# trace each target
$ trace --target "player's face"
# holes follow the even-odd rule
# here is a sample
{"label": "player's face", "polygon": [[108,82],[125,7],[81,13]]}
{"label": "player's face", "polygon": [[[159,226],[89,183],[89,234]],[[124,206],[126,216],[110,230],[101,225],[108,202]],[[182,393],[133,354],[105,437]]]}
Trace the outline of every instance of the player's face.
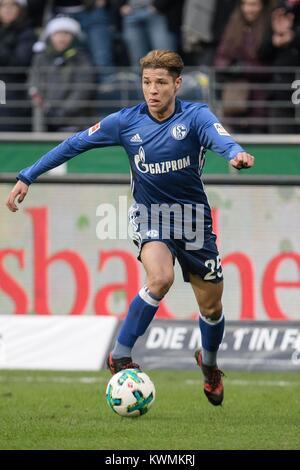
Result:
{"label": "player's face", "polygon": [[174,112],[176,94],[181,85],[182,77],[175,78],[165,69],[144,69],[142,79],[143,93],[150,113],[156,118],[160,120],[165,119]]}

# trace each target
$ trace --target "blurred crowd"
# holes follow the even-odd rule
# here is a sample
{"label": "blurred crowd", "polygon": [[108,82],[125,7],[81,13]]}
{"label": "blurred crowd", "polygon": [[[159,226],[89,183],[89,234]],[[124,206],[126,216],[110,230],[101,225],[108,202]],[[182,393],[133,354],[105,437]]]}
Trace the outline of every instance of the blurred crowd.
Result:
{"label": "blurred crowd", "polygon": [[[30,108],[18,104],[29,99],[33,105],[42,109],[45,122],[45,129],[50,131],[76,130],[76,126],[66,126],[67,119],[88,113],[88,103],[95,98],[96,84],[111,80],[113,66],[137,66],[140,58],[152,49],[168,49],[180,52],[186,65],[198,68],[214,67],[222,85],[218,91],[224,117],[246,118],[232,126],[232,130],[239,132],[247,131],[245,124],[250,117],[259,124],[250,127],[252,132],[292,133],[300,131],[295,119],[295,110],[291,105],[291,92],[282,83],[292,83],[296,76],[296,68],[300,66],[300,0],[198,0],[0,0],[0,79],[7,84],[6,99],[16,106],[0,106],[0,131],[27,131],[31,129],[29,122]],[[267,109],[257,104],[267,100],[281,102],[282,106]],[[263,82],[273,84],[272,89],[255,85]],[[265,123],[266,117],[273,117],[267,130]],[[277,71],[267,72],[268,66],[279,67]],[[228,67],[235,67],[235,73],[228,73]],[[283,74],[280,67],[288,67]]]}

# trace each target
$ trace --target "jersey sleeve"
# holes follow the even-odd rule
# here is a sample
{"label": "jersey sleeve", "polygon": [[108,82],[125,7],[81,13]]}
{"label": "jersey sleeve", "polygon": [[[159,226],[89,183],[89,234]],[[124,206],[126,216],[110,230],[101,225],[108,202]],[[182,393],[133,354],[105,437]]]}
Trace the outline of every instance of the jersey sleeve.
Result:
{"label": "jersey sleeve", "polygon": [[17,178],[18,179],[29,185],[39,176],[45,172],[50,170],[60,165],[78,155],[88,150],[101,147],[119,145],[120,143],[120,121],[122,111],[110,115],[90,128],[71,136],[44,155],[32,165],[21,170]]}
{"label": "jersey sleeve", "polygon": [[211,150],[228,160],[232,159],[240,152],[246,151],[238,144],[235,141],[221,124],[216,116],[211,112],[207,106],[203,106],[195,111],[195,120],[198,137],[201,145],[206,149]]}

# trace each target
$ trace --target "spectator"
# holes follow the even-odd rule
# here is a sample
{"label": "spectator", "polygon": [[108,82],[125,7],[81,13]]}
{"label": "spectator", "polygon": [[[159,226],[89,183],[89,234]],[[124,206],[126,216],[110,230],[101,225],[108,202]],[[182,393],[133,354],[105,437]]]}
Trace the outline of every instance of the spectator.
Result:
{"label": "spectator", "polygon": [[27,95],[25,86],[27,78],[26,73],[26,69],[30,64],[32,56],[32,47],[36,39],[35,34],[26,15],[26,0],[0,0],[0,79],[6,83],[6,104],[0,106],[0,131],[25,131],[30,130],[30,109],[29,102],[27,109],[25,102]]}
{"label": "spectator", "polygon": [[43,19],[45,10],[48,6],[47,3],[49,2],[42,0],[27,0],[27,5],[28,15],[31,21],[34,28],[41,28],[43,24]]}
{"label": "spectator", "polygon": [[161,49],[176,50],[176,41],[173,34],[169,30],[168,20],[164,13],[160,11],[160,2],[155,0],[118,0],[118,4],[122,18],[122,23],[124,39],[126,43],[131,64],[136,65],[141,57],[145,55],[152,49]]}
{"label": "spectator", "polygon": [[300,0],[284,0],[279,2],[278,8],[273,11],[271,16],[269,28],[266,34],[259,52],[260,58],[270,65],[279,68],[273,73],[272,80],[274,85],[273,90],[269,96],[269,100],[273,103],[279,102],[277,106],[270,109],[271,124],[269,129],[271,133],[298,133],[300,126],[295,120],[295,108],[291,101],[291,83],[296,79],[294,71],[280,71],[280,67],[288,67],[292,69],[300,66]]}
{"label": "spectator", "polygon": [[166,16],[167,20],[168,28],[170,33],[173,37],[173,41],[175,45],[175,50],[181,50],[182,48],[181,39],[181,35],[182,17],[185,0],[155,0],[154,5],[158,11]]}
{"label": "spectator", "polygon": [[115,64],[118,66],[124,66],[126,67],[130,65],[130,61],[127,48],[123,34],[122,16],[120,10],[120,0],[110,0],[110,9],[113,22],[114,39],[113,46]]}
{"label": "spectator", "polygon": [[[240,0],[221,0],[223,1],[218,0],[215,9],[212,23],[212,27],[214,34],[214,40],[216,45],[218,45],[224,32],[227,25],[230,17],[233,11],[236,7]],[[220,4],[222,5],[220,9]]]}
{"label": "spectator", "polygon": [[53,0],[53,6],[55,15],[62,14],[73,18],[79,22],[84,33],[85,33],[87,46],[93,63],[96,66],[100,67],[113,66],[113,50],[112,43],[113,39],[112,22],[108,6],[108,0]]}
{"label": "spectator", "polygon": [[[262,43],[263,38],[267,25],[269,10],[269,0],[241,0],[233,12],[230,18],[217,50],[214,62],[217,67],[227,67],[234,66],[259,68],[262,64],[258,57],[258,50]],[[264,129],[264,124],[266,111],[261,105],[255,105],[255,101],[263,101],[267,98],[264,90],[252,86],[252,84],[261,82],[264,77],[257,71],[254,72],[250,70],[242,70],[236,74],[221,74],[222,79],[225,79],[222,96],[222,107],[224,117],[234,117],[238,124],[231,125],[231,130],[236,131],[249,131],[247,119],[240,121],[240,117],[251,118],[253,122],[251,129],[252,132],[262,132]]]}
{"label": "spectator", "polygon": [[231,13],[238,0],[222,0],[222,7],[220,8],[221,0],[212,0],[208,3],[207,0],[186,0],[184,5],[182,29],[182,36],[183,50],[185,54],[185,62],[191,65],[213,65],[213,60],[216,48],[222,33],[227,23]]}
{"label": "spectator", "polygon": [[88,112],[86,103],[81,101],[91,100],[94,94],[91,90],[91,85],[94,81],[93,68],[86,54],[78,47],[77,42],[81,35],[80,24],[72,18],[60,17],[50,21],[46,27],[43,37],[46,42],[45,48],[35,56],[30,75],[29,89],[34,105],[42,108],[45,121],[46,131],[75,131],[87,124],[85,117]]}

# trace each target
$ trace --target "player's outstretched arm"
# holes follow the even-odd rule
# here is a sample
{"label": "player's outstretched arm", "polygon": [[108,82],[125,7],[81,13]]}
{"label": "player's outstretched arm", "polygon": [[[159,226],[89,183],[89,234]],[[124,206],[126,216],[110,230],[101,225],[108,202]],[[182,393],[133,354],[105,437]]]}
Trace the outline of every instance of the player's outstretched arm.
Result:
{"label": "player's outstretched arm", "polygon": [[22,202],[26,196],[29,186],[42,174],[68,161],[78,155],[90,149],[116,145],[120,145],[119,132],[119,124],[121,111],[112,114],[103,119],[101,123],[99,122],[85,131],[79,132],[71,136],[55,147],[30,166],[21,170],[18,175],[17,179],[19,180],[10,193],[6,201],[7,208],[15,213],[18,209],[16,202],[16,197],[18,204]]}
{"label": "player's outstretched arm", "polygon": [[235,168],[237,169],[241,169],[246,168],[244,169],[251,168],[254,164],[255,158],[250,154],[246,152],[239,152],[234,158],[230,160],[230,164]]}
{"label": "player's outstretched arm", "polygon": [[24,200],[28,191],[28,185],[27,185],[23,182],[19,180],[14,187],[7,197],[6,204],[9,210],[13,212],[17,212],[18,208],[15,201],[16,201],[17,196],[18,198],[17,202],[20,203]]}

